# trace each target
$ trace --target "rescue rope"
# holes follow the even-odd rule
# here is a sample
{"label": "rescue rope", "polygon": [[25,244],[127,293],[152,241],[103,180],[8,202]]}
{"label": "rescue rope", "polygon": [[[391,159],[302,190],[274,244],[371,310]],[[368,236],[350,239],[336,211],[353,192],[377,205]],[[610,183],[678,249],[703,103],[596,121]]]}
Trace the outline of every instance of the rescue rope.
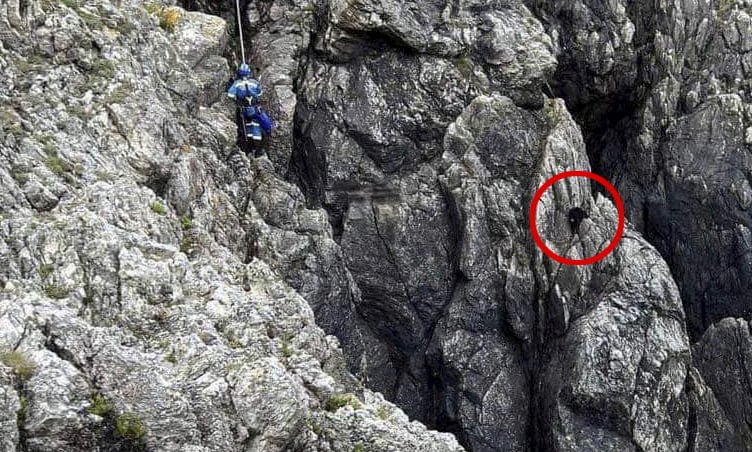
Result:
{"label": "rescue rope", "polygon": [[241,14],[240,0],[236,0],[237,21],[239,33],[240,42],[241,50],[241,55],[242,63],[244,64],[246,63],[244,45]]}

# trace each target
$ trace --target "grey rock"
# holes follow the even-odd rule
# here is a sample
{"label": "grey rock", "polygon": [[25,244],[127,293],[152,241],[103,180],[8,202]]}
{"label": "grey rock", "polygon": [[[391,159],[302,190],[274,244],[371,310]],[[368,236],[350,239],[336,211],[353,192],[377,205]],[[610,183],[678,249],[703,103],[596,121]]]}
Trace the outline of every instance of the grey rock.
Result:
{"label": "grey rock", "polygon": [[750,167],[745,136],[749,121],[748,52],[751,31],[748,5],[744,2],[714,2],[692,0],[667,4],[592,1],[574,2],[536,2],[535,10],[555,42],[560,64],[552,81],[557,92],[564,97],[584,129],[593,168],[614,182],[626,204],[627,216],[666,259],[680,288],[692,338],[697,341],[707,327],[727,316],[748,317],[749,265],[746,258],[728,258],[748,255],[750,218],[748,213],[749,183],[745,175]]}
{"label": "grey rock", "polygon": [[732,450],[744,450],[749,448],[734,433],[734,427],[729,420],[713,392],[706,384],[696,368],[689,368],[687,385],[690,408],[689,431],[690,435],[688,440],[695,450],[719,451]]}
{"label": "grey rock", "polygon": [[[747,363],[747,357],[752,350],[748,321],[740,319],[727,318],[711,326],[693,348],[693,359],[705,382],[717,399],[731,426],[725,425],[725,430],[731,430],[739,440],[737,444],[738,450],[750,450],[751,434],[748,422],[752,400],[749,396],[750,369]],[[730,436],[727,432],[726,437]]]}
{"label": "grey rock", "polygon": [[1,438],[0,445],[3,450],[17,450],[19,439],[18,421],[17,414],[21,407],[19,396],[14,387],[12,369],[4,366],[0,372],[1,386],[2,390],[0,400],[2,404],[0,427]]}

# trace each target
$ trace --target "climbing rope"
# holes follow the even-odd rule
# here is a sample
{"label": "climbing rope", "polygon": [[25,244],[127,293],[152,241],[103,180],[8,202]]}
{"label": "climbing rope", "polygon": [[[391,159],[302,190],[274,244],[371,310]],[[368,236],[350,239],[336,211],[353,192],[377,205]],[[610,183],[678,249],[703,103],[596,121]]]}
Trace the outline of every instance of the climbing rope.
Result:
{"label": "climbing rope", "polygon": [[246,63],[244,45],[241,14],[240,0],[235,1],[236,4],[237,20],[241,50],[241,55],[242,63],[244,64]]}

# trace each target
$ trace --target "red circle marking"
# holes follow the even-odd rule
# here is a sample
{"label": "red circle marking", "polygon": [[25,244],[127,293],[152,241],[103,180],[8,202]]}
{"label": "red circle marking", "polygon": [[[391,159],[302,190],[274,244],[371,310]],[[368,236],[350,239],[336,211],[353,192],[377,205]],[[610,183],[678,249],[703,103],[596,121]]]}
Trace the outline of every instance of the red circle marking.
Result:
{"label": "red circle marking", "polygon": [[[594,173],[586,171],[567,171],[556,175],[549,179],[538,189],[533,198],[530,209],[529,218],[530,227],[533,238],[539,248],[548,256],[558,262],[568,265],[587,265],[592,264],[606,257],[617,245],[623,233],[625,220],[624,208],[622,200],[617,191],[606,179]],[[603,185],[611,194],[616,204],[619,220],[615,236],[606,248],[599,253],[591,257],[583,259],[570,259],[557,254],[547,247],[541,238],[537,230],[536,219],[537,206],[544,192],[556,182],[569,177],[585,177],[596,181]]]}

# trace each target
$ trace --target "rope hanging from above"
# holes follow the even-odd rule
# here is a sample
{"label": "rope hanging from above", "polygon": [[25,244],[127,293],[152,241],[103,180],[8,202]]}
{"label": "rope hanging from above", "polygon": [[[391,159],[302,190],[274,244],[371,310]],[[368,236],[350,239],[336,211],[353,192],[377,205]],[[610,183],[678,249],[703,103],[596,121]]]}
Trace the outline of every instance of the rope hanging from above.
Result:
{"label": "rope hanging from above", "polygon": [[237,23],[238,27],[240,44],[241,48],[241,59],[243,64],[247,63],[245,55],[243,35],[242,22],[241,13],[240,0],[235,0],[236,5],[237,19]]}

